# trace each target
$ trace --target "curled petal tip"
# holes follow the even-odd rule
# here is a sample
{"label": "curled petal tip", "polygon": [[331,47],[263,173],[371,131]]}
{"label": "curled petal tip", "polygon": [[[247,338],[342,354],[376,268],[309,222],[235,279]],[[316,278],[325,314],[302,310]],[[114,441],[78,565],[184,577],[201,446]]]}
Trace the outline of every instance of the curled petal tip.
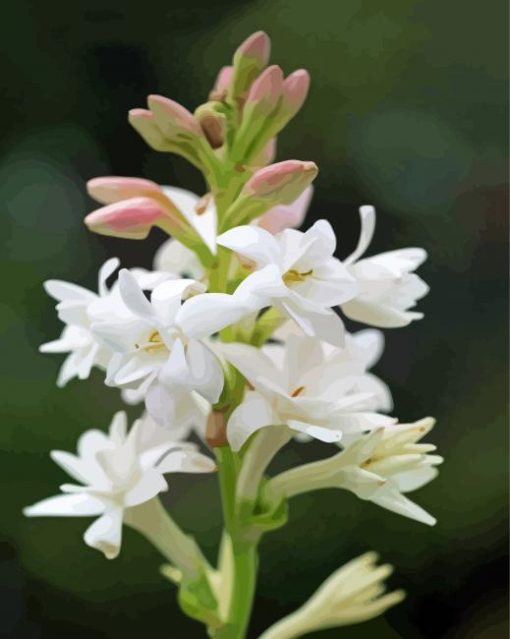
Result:
{"label": "curled petal tip", "polygon": [[159,186],[155,183],[149,180],[139,178],[109,176],[94,178],[87,182],[87,190],[90,196],[102,203],[109,204],[138,196],[147,196],[151,195],[161,196],[162,192]]}
{"label": "curled petal tip", "polygon": [[150,228],[162,219],[166,214],[155,200],[145,197],[138,197],[117,202],[101,208],[89,214],[84,221],[89,229],[103,235],[136,239],[144,239],[148,235]]}
{"label": "curled petal tip", "polygon": [[263,31],[257,31],[248,37],[237,49],[237,53],[246,57],[257,58],[263,66],[267,64],[270,54],[271,44],[269,36]]}

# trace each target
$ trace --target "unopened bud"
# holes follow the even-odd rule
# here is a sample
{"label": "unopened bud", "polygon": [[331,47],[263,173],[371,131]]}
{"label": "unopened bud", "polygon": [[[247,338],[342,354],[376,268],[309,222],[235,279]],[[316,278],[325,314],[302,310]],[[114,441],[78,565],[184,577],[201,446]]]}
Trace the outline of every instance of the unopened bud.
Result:
{"label": "unopened bud", "polygon": [[310,184],[298,197],[294,202],[288,205],[280,205],[273,207],[262,216],[258,221],[258,225],[273,234],[276,234],[287,228],[297,228],[302,224],[311,200],[313,192],[313,188]]}
{"label": "unopened bud", "polygon": [[91,179],[87,183],[87,190],[90,196],[96,200],[104,204],[110,204],[138,196],[159,197],[164,195],[159,185],[149,180],[140,178],[109,176]]}
{"label": "unopened bud", "polygon": [[233,58],[233,70],[231,79],[228,90],[228,97],[229,101],[234,102],[244,94],[245,94],[253,81],[266,65],[269,59],[271,45],[268,36],[264,32],[260,31],[248,37],[239,47],[236,51]]}
{"label": "unopened bud", "polygon": [[101,208],[89,214],[85,219],[85,223],[90,230],[103,235],[132,239],[145,239],[153,226],[160,226],[169,232],[173,232],[183,224],[177,218],[172,219],[157,201],[148,197],[136,197],[111,204]]}
{"label": "unopened bud", "polygon": [[318,174],[318,168],[315,163],[292,160],[273,164],[258,170],[248,181],[243,188],[240,195],[227,212],[222,230],[250,222],[263,214],[272,207],[279,205],[288,205],[294,202],[303,191],[308,187]]}
{"label": "unopened bud", "polygon": [[226,126],[224,114],[217,109],[222,105],[217,102],[209,102],[197,108],[194,115],[199,124],[212,149],[220,148],[224,144]]}
{"label": "unopened bud", "polygon": [[233,70],[233,66],[224,66],[219,72],[214,86],[212,90],[209,95],[209,100],[214,101],[223,101],[226,97],[230,83],[232,78]]}
{"label": "unopened bud", "polygon": [[313,162],[306,162],[294,160],[288,160],[264,167],[255,173],[248,181],[242,191],[242,195],[259,199],[267,200],[272,206],[278,204],[291,204],[315,178],[318,173],[318,166]]}
{"label": "unopened bud", "polygon": [[155,120],[163,135],[170,140],[176,138],[201,136],[201,131],[200,126],[193,116],[186,108],[174,101],[159,95],[150,95],[148,98],[148,105],[150,110],[154,115]]}
{"label": "unopened bud", "polygon": [[153,114],[149,110],[137,108],[129,110],[128,121],[150,147],[157,151],[168,152],[176,151],[178,146],[166,139],[156,122]]}
{"label": "unopened bud", "polygon": [[310,84],[310,75],[305,69],[299,69],[288,76],[283,83],[283,96],[281,108],[281,113],[286,117],[288,122],[300,109],[307,97]]}
{"label": "unopened bud", "polygon": [[271,138],[252,160],[251,162],[252,166],[257,167],[263,167],[269,164],[274,161],[276,155],[277,143],[276,138]]}

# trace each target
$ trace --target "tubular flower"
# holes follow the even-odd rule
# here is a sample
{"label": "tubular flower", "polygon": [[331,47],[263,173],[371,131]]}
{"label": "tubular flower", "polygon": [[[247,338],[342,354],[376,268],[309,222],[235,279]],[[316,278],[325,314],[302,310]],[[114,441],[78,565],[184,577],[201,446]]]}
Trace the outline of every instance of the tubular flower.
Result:
{"label": "tubular flower", "polygon": [[101,551],[109,559],[115,558],[120,551],[123,519],[126,512],[155,498],[157,494],[169,488],[163,474],[175,472],[203,473],[215,470],[215,464],[211,459],[195,451],[192,445],[176,443],[149,428],[138,420],[127,433],[127,419],[125,413],[119,412],[113,417],[108,434],[98,430],[89,430],[82,435],[78,443],[78,455],[62,451],[51,451],[52,459],[80,484],[65,484],[61,486],[62,494],[44,500],[24,509],[26,516],[49,516],[66,517],[95,516],[99,517],[85,530],[84,539],[86,544]]}
{"label": "tubular flower", "polygon": [[251,435],[262,428],[287,426],[292,431],[327,442],[339,441],[345,433],[359,433],[392,423],[396,420],[372,411],[369,407],[373,404],[374,396],[373,392],[359,392],[359,386],[363,387],[363,378],[366,364],[360,359],[353,358],[346,349],[337,349],[329,355],[318,341],[301,335],[289,335],[282,358],[273,346],[262,350],[243,344],[223,344],[220,351],[244,376],[254,390],[246,391],[243,402],[233,412],[227,425],[227,435],[233,450],[239,450]]}
{"label": "tubular flower", "polygon": [[[109,362],[106,381],[108,385],[135,390],[144,395],[147,409],[154,419],[162,423],[173,421],[179,394],[195,391],[212,403],[217,401],[223,387],[223,372],[220,362],[203,340],[241,316],[246,311],[231,295],[216,293],[202,293],[205,287],[196,281],[184,279],[166,281],[154,288],[149,301],[132,275],[125,268],[119,274],[119,288],[121,299],[132,315],[130,322],[119,322],[106,319],[93,325],[93,331],[108,344],[115,354]],[[194,296],[182,303],[184,297]]]}
{"label": "tubular flower", "polygon": [[358,284],[359,292],[355,297],[341,304],[342,311],[351,319],[371,325],[386,328],[407,326],[411,321],[423,318],[423,313],[408,310],[415,306],[417,300],[425,296],[430,288],[418,275],[412,272],[425,261],[427,254],[422,248],[408,248],[382,253],[372,257],[360,259],[369,246],[375,227],[375,209],[371,206],[362,206],[360,209],[361,231],[357,249],[343,261],[347,268]]}
{"label": "tubular flower", "polygon": [[[126,317],[127,309],[123,304],[116,284],[109,289],[106,282],[119,266],[118,258],[111,258],[100,268],[99,275],[98,294],[75,284],[59,280],[47,280],[44,285],[48,294],[58,301],[56,308],[59,318],[66,325],[59,339],[40,345],[40,351],[44,353],[69,353],[60,370],[57,385],[62,387],[73,378],[85,379],[89,377],[91,369],[96,366],[105,370],[113,354],[111,349],[91,329],[92,323],[104,315],[115,316],[120,323]],[[171,277],[169,273],[155,272],[151,273],[142,269],[133,269],[132,274],[143,290],[148,290],[157,284]]]}
{"label": "tubular flower", "polygon": [[438,473],[436,466],[443,462],[442,456],[429,454],[437,448],[431,444],[417,443],[434,427],[435,419],[425,418],[410,424],[397,424],[375,429],[372,433],[349,437],[349,441],[342,452],[325,460],[309,464],[283,473],[272,481],[272,488],[289,496],[321,488],[334,487],[349,490],[361,499],[370,501],[393,512],[429,525],[434,525],[437,521],[420,507],[407,498],[404,493],[410,492],[423,486],[436,477]]}
{"label": "tubular flower", "polygon": [[305,233],[292,229],[287,229],[275,236],[260,228],[249,226],[242,226],[227,231],[218,238],[218,244],[228,248],[255,263],[257,270],[242,283],[236,293],[255,308],[261,308],[273,305],[284,315],[294,320],[306,334],[339,346],[343,345],[343,324],[331,307],[346,302],[355,296],[358,289],[354,278],[340,261],[333,256],[336,246],[336,238],[330,224],[325,220],[319,220]]}
{"label": "tubular flower", "polygon": [[393,571],[393,567],[388,564],[377,566],[378,555],[372,551],[353,560],[336,571],[328,578],[304,605],[295,612],[281,620],[261,635],[260,639],[296,639],[309,633],[324,629],[354,624],[366,621],[382,614],[391,607],[401,602],[406,594],[401,590],[385,593],[386,588],[384,582]]}

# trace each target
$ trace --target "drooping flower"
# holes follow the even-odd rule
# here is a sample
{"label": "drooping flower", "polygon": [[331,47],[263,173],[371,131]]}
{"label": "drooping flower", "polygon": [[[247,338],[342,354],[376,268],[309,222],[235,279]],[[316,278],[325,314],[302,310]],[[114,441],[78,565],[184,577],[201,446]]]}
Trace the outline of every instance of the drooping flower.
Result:
{"label": "drooping flower", "polygon": [[93,331],[110,346],[115,353],[109,363],[106,381],[108,385],[135,390],[145,396],[147,410],[160,424],[174,421],[179,394],[195,391],[210,402],[215,404],[223,388],[223,371],[219,361],[203,340],[238,319],[247,311],[233,296],[219,293],[203,293],[204,286],[193,280],[183,279],[166,281],[154,288],[149,301],[132,275],[126,269],[119,273],[119,291],[123,302],[132,314],[131,322],[119,322],[106,319],[93,325]]}
{"label": "drooping flower", "polygon": [[353,560],[333,573],[301,608],[281,620],[261,635],[260,639],[295,639],[316,631],[364,622],[382,614],[391,607],[401,602],[406,594],[401,590],[385,593],[386,589],[384,582],[393,571],[392,566],[385,564],[377,567],[378,555],[372,551]]}
{"label": "drooping flower", "polygon": [[442,456],[431,454],[436,448],[433,444],[417,443],[434,427],[435,419],[425,418],[410,424],[396,424],[374,430],[370,433],[351,436],[343,451],[332,457],[287,471],[272,480],[271,487],[276,491],[290,496],[323,488],[335,487],[351,491],[361,499],[370,501],[393,512],[429,525],[434,525],[437,521],[419,506],[406,497],[405,493],[413,491],[425,485],[437,476],[438,472],[436,466],[443,462]]}
{"label": "drooping flower", "polygon": [[336,239],[331,225],[325,220],[319,220],[305,233],[289,228],[275,236],[260,228],[249,226],[237,227],[223,233],[218,239],[218,243],[253,261],[258,270],[243,281],[235,293],[255,307],[261,308],[272,305],[296,322],[306,334],[339,346],[343,345],[343,323],[331,307],[351,300],[357,293],[357,282],[338,259],[333,256],[336,246]]}
{"label": "drooping flower", "polygon": [[[327,442],[340,441],[344,433],[359,433],[393,423],[394,419],[373,411],[374,395],[371,387],[369,392],[359,391],[363,386],[363,377],[366,373],[366,359],[352,359],[348,349],[337,349],[331,354],[315,339],[300,335],[290,335],[286,341],[284,353],[275,352],[275,346],[264,349],[259,349],[243,344],[232,343],[219,346],[223,354],[245,377],[253,389],[246,392],[243,402],[232,412],[227,427],[227,436],[233,450],[239,450],[251,435],[262,428],[286,426],[293,431]],[[353,344],[350,351],[356,350]]]}
{"label": "drooping flower", "polygon": [[[58,301],[56,308],[60,320],[66,325],[59,339],[41,345],[40,351],[44,353],[69,353],[60,370],[57,384],[60,388],[73,378],[85,379],[89,377],[91,369],[95,366],[106,370],[112,354],[111,349],[91,331],[91,325],[104,315],[116,317],[118,322],[125,318],[127,310],[120,298],[117,286],[107,287],[107,280],[119,266],[118,258],[111,258],[100,268],[99,275],[98,294],[78,285],[60,280],[47,280],[44,285],[48,294]],[[150,273],[142,269],[133,269],[133,275],[143,289],[148,290],[158,283],[172,276],[168,273],[154,272]]]}
{"label": "drooping flower", "polygon": [[415,306],[418,299],[426,295],[429,289],[426,283],[413,271],[425,261],[427,254],[425,250],[420,248],[409,248],[386,252],[371,257],[360,259],[367,249],[372,239],[375,227],[375,209],[371,206],[362,206],[360,209],[361,231],[357,249],[343,261],[347,268],[358,284],[360,292],[354,297],[341,304],[342,311],[351,319],[371,325],[386,328],[407,326],[411,321],[423,318],[423,313],[409,310]]}
{"label": "drooping flower", "polygon": [[118,555],[121,545],[122,525],[125,512],[149,501],[169,488],[163,474],[175,472],[205,473],[215,470],[215,464],[211,459],[197,452],[191,444],[180,444],[170,440],[167,432],[138,420],[127,433],[127,417],[122,411],[114,416],[107,434],[98,430],[90,430],[84,433],[78,442],[77,455],[62,451],[52,451],[51,458],[80,484],[65,484],[60,487],[63,494],[46,499],[24,509],[24,514],[28,516],[52,516],[63,517],[90,516],[99,517],[85,530],[84,539],[86,544],[101,551],[107,558],[112,559]]}

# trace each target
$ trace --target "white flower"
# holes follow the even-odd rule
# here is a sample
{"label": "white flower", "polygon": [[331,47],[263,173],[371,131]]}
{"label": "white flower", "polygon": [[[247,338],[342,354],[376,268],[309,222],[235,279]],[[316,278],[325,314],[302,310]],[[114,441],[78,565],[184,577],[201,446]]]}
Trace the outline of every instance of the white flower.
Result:
{"label": "white flower", "polygon": [[182,298],[204,290],[203,285],[189,279],[167,280],[153,289],[149,302],[133,275],[123,269],[119,275],[119,289],[122,300],[131,313],[130,321],[110,321],[106,318],[93,324],[92,329],[116,352],[109,362],[106,381],[108,385],[135,390],[145,398],[147,410],[160,423],[173,422],[177,417],[181,395],[195,391],[211,403],[215,403],[219,397],[224,384],[222,365],[203,340],[236,320],[246,311],[231,295],[216,293],[197,294],[182,303]]}
{"label": "white flower", "polygon": [[[173,187],[162,187],[163,191],[177,206],[194,227],[202,236],[212,251],[216,253],[216,233],[217,217],[215,204],[213,198],[207,196],[200,198],[192,192]],[[161,245],[156,253],[154,260],[154,268],[159,271],[167,271],[198,280],[203,280],[205,273],[204,269],[195,253],[174,238],[170,238]],[[309,186],[303,192],[291,205],[279,205],[272,208],[252,223],[274,234],[287,228],[299,226],[303,221],[313,193],[313,187]]]}
{"label": "white flower", "polygon": [[388,564],[377,566],[378,555],[372,551],[353,560],[333,573],[301,608],[278,622],[261,635],[260,639],[296,639],[309,633],[324,629],[360,623],[366,621],[382,614],[391,607],[401,602],[406,594],[401,590],[385,593],[386,588],[384,582],[393,571],[393,567]]}
{"label": "white flower", "polygon": [[336,239],[331,225],[325,220],[319,220],[305,233],[292,229],[287,229],[275,236],[260,228],[251,226],[243,226],[231,229],[219,236],[218,243],[253,261],[258,270],[241,283],[235,293],[239,298],[243,297],[256,308],[273,305],[297,323],[306,334],[336,345],[342,345],[343,324],[331,307],[349,301],[357,292],[356,281],[339,260],[333,257],[336,246]]}
{"label": "white flower", "polygon": [[364,374],[366,361],[350,359],[349,349],[335,349],[330,355],[319,341],[302,335],[291,335],[286,340],[284,357],[275,357],[275,350],[273,346],[264,351],[244,344],[225,344],[221,346],[222,353],[246,378],[254,390],[246,392],[243,402],[233,412],[227,425],[227,437],[234,450],[238,450],[253,433],[264,427],[285,425],[292,430],[326,442],[340,441],[344,433],[357,433],[393,423],[395,419],[373,412],[369,407],[374,398],[373,392],[359,392],[360,380]]}
{"label": "white flower", "polygon": [[[105,369],[112,355],[111,349],[91,331],[91,324],[104,316],[116,316],[119,320],[126,315],[127,310],[124,306],[118,294],[118,286],[108,288],[106,283],[108,279],[119,266],[119,260],[111,257],[101,268],[99,272],[98,294],[73,283],[57,280],[49,280],[44,283],[46,292],[58,301],[56,308],[60,319],[66,325],[59,339],[42,345],[39,350],[44,353],[69,353],[60,370],[57,383],[60,388],[75,377],[82,379],[88,378],[93,365]],[[150,273],[142,269],[133,269],[132,273],[143,289],[151,289],[155,284],[171,277],[168,273],[158,272]]]}
{"label": "white flower", "polygon": [[427,256],[426,251],[420,248],[408,248],[382,253],[368,258],[358,259],[364,254],[370,243],[375,229],[375,209],[371,206],[362,206],[360,210],[361,232],[357,248],[344,262],[349,271],[359,284],[359,292],[354,299],[348,300],[341,304],[342,311],[351,319],[378,327],[399,327],[408,325],[411,321],[423,318],[423,313],[408,310],[416,305],[416,301],[426,295],[429,289],[426,283],[413,271],[424,262]]}
{"label": "white flower", "polygon": [[28,516],[95,516],[99,517],[85,530],[84,539],[86,544],[101,551],[109,559],[115,558],[120,550],[124,512],[150,500],[169,488],[163,474],[174,472],[188,472],[199,473],[215,471],[215,464],[211,459],[195,451],[191,444],[181,444],[171,441],[162,429],[155,430],[149,423],[140,421],[135,422],[128,434],[126,413],[120,412],[113,417],[108,434],[98,430],[89,430],[82,435],[78,443],[77,455],[62,451],[52,451],[51,458],[80,484],[65,484],[61,486],[63,494],[49,498],[24,509],[24,514]]}
{"label": "white flower", "polygon": [[410,424],[398,424],[376,429],[371,433],[349,438],[350,442],[343,451],[332,457],[287,471],[271,481],[273,489],[288,496],[323,488],[335,487],[349,490],[363,500],[367,500],[396,513],[429,525],[434,525],[437,521],[424,510],[406,497],[404,493],[413,491],[425,485],[438,475],[437,467],[443,460],[441,456],[429,454],[437,448],[433,444],[417,443],[433,428],[435,421],[431,418],[425,418]]}

